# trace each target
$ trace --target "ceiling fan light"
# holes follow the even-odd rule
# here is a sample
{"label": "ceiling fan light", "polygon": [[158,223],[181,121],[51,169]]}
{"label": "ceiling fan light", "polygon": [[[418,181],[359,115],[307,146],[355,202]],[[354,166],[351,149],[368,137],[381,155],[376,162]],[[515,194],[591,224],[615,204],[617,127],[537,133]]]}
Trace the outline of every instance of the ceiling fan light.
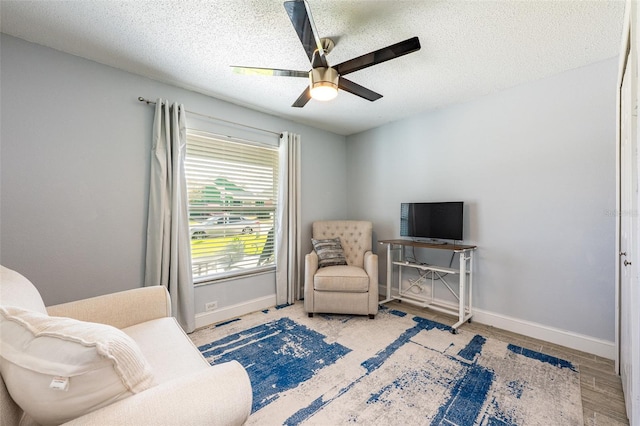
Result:
{"label": "ceiling fan light", "polygon": [[328,101],[334,99],[337,95],[337,86],[330,83],[324,82],[319,82],[315,86],[311,88],[311,97],[316,100],[323,101]]}
{"label": "ceiling fan light", "polygon": [[332,68],[320,68],[322,67],[312,69],[309,74],[310,78],[310,92],[313,99],[321,101],[327,101],[333,99],[337,96],[338,88],[338,82],[339,76],[336,70]]}

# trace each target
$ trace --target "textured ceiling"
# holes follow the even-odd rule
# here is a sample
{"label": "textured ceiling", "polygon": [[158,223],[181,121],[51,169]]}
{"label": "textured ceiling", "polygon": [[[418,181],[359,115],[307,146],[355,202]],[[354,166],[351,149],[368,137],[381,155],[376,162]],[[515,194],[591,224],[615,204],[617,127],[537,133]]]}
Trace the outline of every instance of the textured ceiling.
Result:
{"label": "textured ceiling", "polygon": [[329,64],[335,64],[417,35],[422,45],[421,51],[350,74],[349,79],[385,96],[381,100],[370,102],[342,91],[335,100],[323,103],[311,100],[302,110],[290,106],[305,88],[307,79],[240,75],[232,73],[230,65],[309,70],[309,62],[285,11],[282,0],[131,1],[10,1],[0,0],[0,30],[4,33],[128,71],[337,133],[348,135],[424,111],[468,100],[502,89],[616,56],[619,52],[625,1],[593,0],[466,1],[460,0],[434,1],[308,0],[319,35],[333,38],[337,45],[328,57]]}

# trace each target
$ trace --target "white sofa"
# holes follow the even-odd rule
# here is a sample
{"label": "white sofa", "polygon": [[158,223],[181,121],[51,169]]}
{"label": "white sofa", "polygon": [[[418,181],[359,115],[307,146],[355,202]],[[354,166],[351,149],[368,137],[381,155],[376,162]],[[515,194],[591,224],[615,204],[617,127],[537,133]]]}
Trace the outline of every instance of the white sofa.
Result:
{"label": "white sofa", "polygon": [[[24,406],[43,397],[48,390],[16,398],[23,390],[21,381],[16,387],[15,376],[6,376],[16,368],[10,360],[12,342],[7,341],[10,328],[20,325],[19,321],[8,321],[7,310],[21,308],[46,321],[75,321],[53,317],[74,318],[81,325],[107,324],[119,330],[107,327],[127,339],[131,338],[146,360],[140,360],[150,372],[149,388],[104,404],[96,409],[64,423],[71,425],[220,425],[243,424],[251,414],[252,390],[248,375],[240,363],[232,362],[210,366],[170,314],[170,297],[163,287],[148,287],[52,306],[46,308],[38,292],[31,282],[17,272],[0,266],[0,309],[6,314],[0,318],[4,323],[0,338],[0,425],[7,426],[22,424],[40,424],[24,413],[14,399],[22,401]],[[77,379],[71,377],[71,385]]]}

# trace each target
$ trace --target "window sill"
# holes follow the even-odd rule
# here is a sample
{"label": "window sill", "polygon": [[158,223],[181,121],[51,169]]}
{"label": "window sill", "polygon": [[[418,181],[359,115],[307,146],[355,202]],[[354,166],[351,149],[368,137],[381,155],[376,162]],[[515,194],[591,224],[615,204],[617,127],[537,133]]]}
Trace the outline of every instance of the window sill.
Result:
{"label": "window sill", "polygon": [[271,265],[261,268],[256,268],[249,271],[233,271],[217,275],[214,277],[205,277],[194,280],[194,286],[196,287],[209,285],[216,284],[220,283],[253,276],[262,275],[275,272],[276,268],[275,265]]}

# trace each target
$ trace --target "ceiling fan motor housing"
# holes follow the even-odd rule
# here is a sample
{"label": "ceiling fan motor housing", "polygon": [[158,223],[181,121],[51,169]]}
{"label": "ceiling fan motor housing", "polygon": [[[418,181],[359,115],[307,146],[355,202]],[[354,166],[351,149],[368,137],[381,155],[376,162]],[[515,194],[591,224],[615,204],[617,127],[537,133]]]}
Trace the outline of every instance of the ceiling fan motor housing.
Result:
{"label": "ceiling fan motor housing", "polygon": [[335,98],[337,95],[339,75],[337,71],[330,67],[325,68],[323,67],[318,67],[313,69],[309,72],[311,96],[315,99],[322,100],[329,100]]}

